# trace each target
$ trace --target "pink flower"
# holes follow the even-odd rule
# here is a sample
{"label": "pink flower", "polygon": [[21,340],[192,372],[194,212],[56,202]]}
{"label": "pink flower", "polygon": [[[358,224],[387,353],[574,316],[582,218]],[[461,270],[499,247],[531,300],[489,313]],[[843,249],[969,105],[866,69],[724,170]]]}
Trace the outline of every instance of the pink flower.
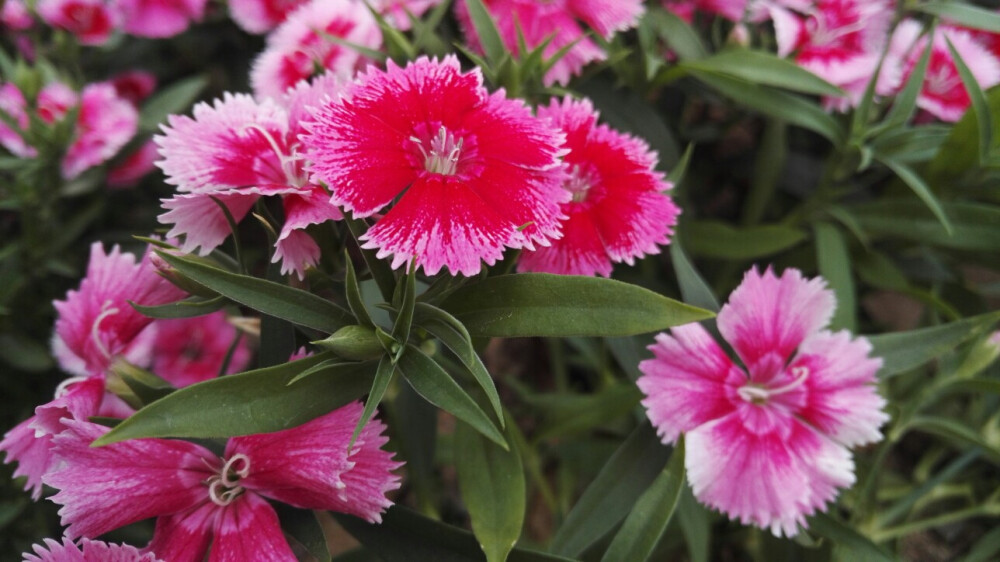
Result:
{"label": "pink flower", "polygon": [[34,23],[32,16],[25,3],[24,0],[6,0],[0,10],[0,22],[5,27],[13,31],[23,31],[32,27]]}
{"label": "pink flower", "polygon": [[472,275],[481,269],[481,259],[493,265],[505,248],[532,248],[559,235],[559,204],[570,197],[560,186],[562,177],[558,159],[563,136],[545,123],[533,117],[522,101],[507,99],[502,91],[490,95],[483,86],[479,69],[461,74],[457,58],[450,56],[441,61],[422,57],[402,68],[389,61],[386,72],[372,67],[337,100],[318,108],[315,121],[306,127],[312,132],[303,138],[315,177],[329,185],[332,202],[363,218],[373,214],[400,198],[364,237],[364,247],[378,249],[379,258],[394,254],[392,266],[396,268],[412,259],[431,276],[445,266],[453,273]]}
{"label": "pink flower", "polygon": [[24,552],[24,562],[161,562],[151,553],[142,553],[133,546],[113,544],[82,538],[79,545],[68,538],[64,538],[62,543],[46,538],[43,545],[33,545],[34,554]]}
{"label": "pink flower", "polygon": [[369,2],[374,9],[378,11],[385,18],[388,23],[397,29],[404,31],[409,30],[411,26],[410,14],[414,17],[419,17],[432,7],[441,3],[441,0],[374,0]]}
{"label": "pink flower", "polygon": [[118,96],[112,84],[101,83],[87,85],[81,93],[81,100],[75,135],[63,159],[61,169],[64,179],[73,179],[85,170],[109,160],[134,136],[138,128],[138,112],[132,104]]}
{"label": "pink flower", "polygon": [[[219,311],[208,315],[191,318],[156,321],[156,337],[152,347],[152,371],[178,388],[213,378],[219,375],[224,360],[239,334],[238,330],[228,322],[225,312]],[[245,338],[240,338],[225,373],[234,373],[244,370],[251,357],[251,351]]]}
{"label": "pink flower", "polygon": [[[616,32],[623,31],[635,26],[644,9],[640,0],[554,0],[543,2],[532,0],[485,0],[485,4],[496,24],[505,47],[515,55],[519,55],[519,33],[523,34],[527,48],[537,47],[552,37],[543,52],[545,58],[550,58],[563,48],[573,45],[546,74],[544,80],[546,85],[559,84],[564,85],[588,63],[605,59],[605,54],[601,47],[587,36],[579,22],[583,22],[603,38],[608,39]],[[456,2],[456,14],[470,44],[481,50],[480,41],[470,18],[464,2]]]}
{"label": "pink flower", "polygon": [[39,92],[37,99],[37,112],[40,119],[49,124],[62,120],[70,110],[79,103],[79,94],[69,86],[60,82],[51,82],[43,87]]}
{"label": "pink flower", "polygon": [[155,163],[159,156],[157,146],[151,139],[142,144],[133,152],[114,164],[108,171],[107,182],[109,188],[126,188],[135,186],[145,176],[157,168]]}
{"label": "pink flower", "polygon": [[268,37],[266,50],[253,62],[250,79],[255,94],[258,98],[265,97],[279,99],[295,84],[314,75],[317,68],[324,69],[339,73],[351,74],[355,68],[368,61],[355,49],[332,41],[328,36],[338,37],[350,43],[377,50],[382,44],[381,33],[375,20],[368,9],[363,3],[352,0],[312,0],[298,8]]}
{"label": "pink flower", "polygon": [[34,147],[28,145],[21,132],[27,130],[30,124],[29,118],[26,109],[27,103],[22,93],[15,84],[11,83],[0,84],[0,110],[13,120],[21,131],[16,131],[4,120],[0,120],[0,144],[12,154],[22,158],[32,158],[38,155]]}
{"label": "pink flower", "polygon": [[229,6],[230,16],[241,28],[250,33],[261,34],[271,30],[286,20],[289,14],[308,0],[229,0]]}
{"label": "pink flower", "polygon": [[[971,104],[971,100],[966,90],[947,46],[947,39],[951,42],[983,90],[1000,83],[1000,61],[967,32],[953,27],[942,25],[934,33],[929,64],[923,86],[917,98],[917,106],[943,121],[956,122]],[[928,40],[927,36],[920,36],[922,25],[915,20],[905,20],[898,25],[890,43],[890,57],[901,67],[905,83],[925,50]]]}
{"label": "pink flower", "polygon": [[300,426],[275,433],[231,438],[222,459],[197,444],[179,440],[149,439],[132,440],[94,448],[89,444],[109,429],[85,421],[68,421],[68,430],[55,437],[55,449],[64,464],[44,477],[46,483],[60,490],[51,500],[63,506],[59,511],[69,537],[93,537],[136,521],[157,517],[155,534],[147,550],[170,562],[201,562],[211,548],[211,560],[243,560],[248,552],[255,552],[255,559],[296,561],[280,530],[277,516],[265,497],[307,509],[337,510],[376,522],[391,503],[384,495],[399,486],[398,477],[391,473],[402,464],[392,461],[392,454],[382,450],[384,425],[376,419],[368,423],[350,451],[347,445],[363,408],[357,401]]}
{"label": "pink flower", "polygon": [[[780,57],[794,54],[795,63],[827,81],[846,90],[847,98],[825,100],[827,105],[842,110],[857,105],[876,69],[888,38],[888,31],[895,13],[894,3],[890,0],[863,1],[859,0],[819,0],[803,15],[776,7],[771,9]],[[890,95],[898,85],[899,74],[886,71],[882,73],[876,87],[876,94]]]}
{"label": "pink flower", "polygon": [[283,105],[269,98],[259,103],[249,96],[227,94],[213,106],[203,103],[194,106],[194,119],[183,116],[171,116],[163,135],[155,137],[163,158],[158,164],[167,176],[167,182],[177,186],[178,194],[164,201],[165,213],[159,217],[161,223],[174,225],[167,237],[185,236],[182,249],[189,253],[199,247],[203,256],[223,242],[230,230],[224,215],[212,198],[222,200],[236,221],[240,221],[261,196],[282,195],[285,209],[285,223],[280,234],[272,261],[282,263],[282,273],[294,272],[303,279],[306,267],[316,264],[320,256],[319,246],[303,231],[307,226],[341,218],[340,212],[322,188],[310,182],[305,172],[298,139],[304,109],[326,96],[335,96],[341,87],[340,80],[329,74],[298,86],[282,99]]}
{"label": "pink flower", "polygon": [[203,17],[207,0],[117,0],[118,7],[121,11],[124,31],[130,34],[141,37],[158,38],[171,37],[185,31],[191,22],[199,20]]}
{"label": "pink flower", "polygon": [[57,390],[55,399],[48,403],[37,407],[34,415],[7,432],[0,444],[0,450],[6,453],[5,463],[17,461],[19,466],[14,472],[14,476],[26,476],[25,490],[31,490],[33,499],[39,499],[42,492],[42,477],[55,466],[57,460],[52,452],[52,437],[65,429],[64,419],[85,420],[92,416],[100,416],[122,418],[127,417],[133,410],[115,396],[105,391],[105,380],[102,375],[86,378],[75,378],[64,381]]}
{"label": "pink flower", "polygon": [[73,34],[82,45],[100,45],[106,42],[115,28],[119,25],[120,15],[111,5],[103,0],[39,0],[36,9],[41,18],[51,26],[66,30]]}
{"label": "pink flower", "polygon": [[156,78],[152,73],[141,70],[132,70],[117,74],[109,80],[119,98],[125,99],[137,107],[148,97],[152,94],[156,87],[157,82]]}
{"label": "pink flower", "polygon": [[144,305],[156,305],[168,303],[182,298],[185,294],[157,274],[146,253],[138,264],[133,254],[123,252],[115,245],[107,255],[100,243],[93,243],[87,273],[78,290],[69,291],[65,300],[53,303],[58,314],[53,341],[53,352],[62,368],[68,372],[85,376],[104,373],[114,357],[121,357],[140,365],[148,364],[150,346],[155,335],[146,329],[153,320],[134,310],[128,301]]}
{"label": "pink flower", "polygon": [[881,440],[879,428],[889,417],[882,411],[886,402],[876,393],[875,374],[883,362],[868,356],[872,346],[863,338],[853,338],[845,331],[835,333],[822,329],[830,322],[836,299],[822,279],[805,280],[798,270],[789,269],[779,278],[769,269],[762,275],[752,268],[717,316],[719,331],[736,352],[745,368],[735,364],[700,324],[685,325],[659,335],[651,348],[655,357],[638,365],[644,374],[636,383],[647,397],[642,401],[664,444],[676,441],[680,433],[686,433],[686,470],[696,498],[742,522],[792,537],[806,518],[854,482],[854,463],[848,448]]}
{"label": "pink flower", "polygon": [[656,156],[643,141],[597,123],[598,115],[589,101],[576,101],[567,96],[560,102],[553,100],[549,106],[537,109],[539,118],[548,119],[566,134],[568,152],[563,159],[568,172],[562,186],[572,194],[572,200],[562,204],[562,212],[568,217],[563,223],[563,237],[549,246],[522,253],[519,258],[519,270],[565,274],[610,276],[613,262],[634,263],[634,258],[659,253],[659,244],[668,244],[679,210],[664,192],[672,187],[655,168]]}

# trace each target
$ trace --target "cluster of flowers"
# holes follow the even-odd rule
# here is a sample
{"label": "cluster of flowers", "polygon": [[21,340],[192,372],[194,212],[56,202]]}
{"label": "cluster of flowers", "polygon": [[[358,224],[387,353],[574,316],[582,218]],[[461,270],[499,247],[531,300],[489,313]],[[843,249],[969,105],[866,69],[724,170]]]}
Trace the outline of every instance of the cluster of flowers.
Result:
{"label": "cluster of flowers", "polygon": [[[0,121],[0,144],[15,156],[34,159],[39,153],[29,132],[33,116],[46,126],[52,127],[73,116],[72,133],[61,159],[60,171],[64,180],[72,180],[87,170],[111,160],[130,142],[137,133],[139,120],[138,105],[155,89],[155,78],[144,72],[130,72],[118,76],[109,81],[88,84],[79,92],[61,82],[51,82],[42,87],[30,105],[20,89],[13,83],[0,83],[0,110],[6,114],[10,122]],[[138,148],[109,171],[108,182],[110,186],[127,186],[152,169],[156,155],[154,146],[148,144]]]}
{"label": "cluster of flowers", "polygon": [[[181,387],[243,369],[249,363],[251,349],[222,312],[190,319],[154,320],[137,312],[129,303],[161,305],[182,298],[186,294],[157,273],[155,256],[148,252],[139,261],[116,247],[108,254],[99,243],[93,246],[89,267],[80,288],[55,303],[58,315],[52,349],[62,369],[75,376],[62,383],[54,400],[35,409],[36,414],[7,433],[0,445],[7,462],[19,462],[15,475],[26,477],[26,488],[38,500],[44,484],[60,491],[49,499],[61,505],[60,515],[67,528],[63,544],[50,541],[27,560],[70,560],[68,552],[82,550],[86,560],[115,552],[126,560],[200,561],[211,550],[213,559],[258,559],[241,555],[246,552],[268,552],[267,560],[296,560],[278,525],[277,515],[264,497],[302,508],[334,510],[377,521],[382,510],[392,504],[384,495],[399,486],[391,454],[382,450],[384,425],[375,419],[367,424],[350,450],[347,446],[362,412],[361,403],[353,403],[285,432],[229,438],[222,457],[197,444],[178,440],[138,439],[96,448],[89,445],[109,429],[89,420],[93,417],[124,419],[135,411],[112,391],[120,361],[147,367],[174,386]],[[156,516],[154,539],[141,553],[127,546],[108,545],[90,540],[124,525]],[[83,536],[79,548],[72,540]]]}
{"label": "cluster of flowers", "polygon": [[846,97],[824,99],[826,107],[839,111],[846,111],[857,105],[872,77],[877,76],[875,92],[883,96],[895,95],[906,83],[929,44],[931,51],[929,69],[917,99],[917,106],[935,118],[950,122],[957,121],[970,105],[970,98],[961,80],[949,43],[984,90],[1000,82],[1000,34],[967,28],[946,20],[929,34],[923,33],[924,26],[914,19],[906,18],[889,35],[896,12],[896,2],[888,0],[664,0],[664,6],[691,22],[697,10],[718,15],[737,23],[736,36],[746,35],[746,25],[770,22],[773,26],[778,55],[792,59],[797,64],[845,91]]}

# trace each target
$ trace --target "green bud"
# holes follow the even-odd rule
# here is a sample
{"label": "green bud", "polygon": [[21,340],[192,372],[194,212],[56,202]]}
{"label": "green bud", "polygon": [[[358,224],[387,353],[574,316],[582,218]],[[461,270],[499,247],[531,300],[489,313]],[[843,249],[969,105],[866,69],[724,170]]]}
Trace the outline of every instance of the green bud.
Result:
{"label": "green bud", "polygon": [[318,346],[332,351],[341,357],[354,360],[363,360],[379,358],[385,353],[385,349],[372,328],[358,325],[351,325],[340,329],[328,338],[313,343]]}

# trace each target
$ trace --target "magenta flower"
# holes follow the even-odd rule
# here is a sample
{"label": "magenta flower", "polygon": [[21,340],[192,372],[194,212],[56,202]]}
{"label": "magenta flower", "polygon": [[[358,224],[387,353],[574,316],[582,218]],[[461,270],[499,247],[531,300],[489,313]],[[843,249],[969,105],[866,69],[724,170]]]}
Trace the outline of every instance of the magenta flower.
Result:
{"label": "magenta flower", "polygon": [[229,0],[228,5],[231,18],[245,31],[255,34],[261,34],[271,30],[286,20],[289,14],[308,0]]}
{"label": "magenta flower", "polygon": [[64,538],[62,543],[46,538],[43,545],[33,545],[33,553],[24,553],[24,562],[160,562],[153,553],[143,553],[129,545],[112,544],[83,538],[78,545],[68,538]]}
{"label": "magenta flower", "polygon": [[62,120],[70,110],[76,106],[80,101],[78,93],[68,85],[60,82],[52,82],[47,84],[39,91],[36,102],[38,117],[46,123],[51,124]]}
{"label": "magenta flower", "polygon": [[848,448],[881,440],[880,426],[888,419],[874,383],[882,359],[868,357],[872,347],[865,338],[854,338],[846,331],[834,333],[823,329],[830,321],[836,300],[821,278],[808,280],[792,268],[777,278],[769,268],[763,275],[752,268],[718,315],[718,330],[735,351],[744,366],[736,365],[700,324],[685,325],[659,335],[651,348],[655,357],[638,365],[644,374],[636,383],[646,396],[642,404],[664,443],[674,443],[682,432],[686,435],[686,471],[696,498],[735,519],[788,536],[795,535],[807,516],[821,509],[843,488],[854,483],[854,463]]}
{"label": "magenta flower", "polygon": [[139,107],[145,99],[149,97],[156,88],[157,82],[155,75],[149,72],[141,70],[133,70],[120,73],[114,76],[108,81],[115,89],[116,94],[121,98],[127,100],[135,106]]}
{"label": "magenta flower", "polygon": [[172,37],[186,30],[191,22],[200,20],[204,14],[207,0],[117,0],[117,4],[122,14],[123,30],[129,34],[141,37],[158,38]]}
{"label": "magenta flower", "polygon": [[53,352],[61,367],[69,373],[86,376],[104,373],[114,358],[121,357],[140,365],[146,365],[154,334],[146,329],[153,320],[134,310],[129,301],[144,305],[157,305],[172,302],[183,297],[184,293],[157,274],[147,252],[137,264],[134,255],[122,252],[116,245],[107,255],[99,242],[91,245],[91,254],[86,275],[78,290],[69,290],[65,300],[53,303],[58,314],[53,341]]}
{"label": "magenta flower", "polygon": [[109,160],[131,140],[138,130],[138,111],[130,102],[118,96],[113,85],[106,83],[86,85],[80,96],[80,105],[75,134],[62,161],[61,169],[64,179],[73,179],[85,170]]}
{"label": "magenta flower", "polygon": [[[538,47],[551,38],[543,52],[544,58],[550,58],[564,48],[571,47],[546,74],[544,80],[546,85],[559,84],[564,85],[588,63],[605,59],[605,53],[599,45],[587,36],[580,22],[592,29],[601,37],[608,39],[616,32],[627,30],[635,26],[644,9],[641,0],[554,0],[543,2],[532,0],[485,0],[484,4],[493,18],[505,47],[516,55],[520,54],[518,36],[522,34],[529,49]],[[456,2],[456,14],[469,43],[481,51],[480,40],[473,26],[464,2]]]}
{"label": "magenta flower", "polygon": [[588,100],[576,101],[566,96],[561,102],[553,100],[548,107],[539,107],[537,117],[549,120],[566,134],[568,153],[563,158],[567,173],[562,185],[573,197],[562,205],[562,211],[567,217],[563,223],[563,237],[549,246],[522,253],[519,258],[519,270],[565,274],[610,276],[613,262],[634,263],[634,258],[659,253],[658,245],[667,244],[679,210],[664,192],[672,187],[655,168],[656,156],[643,141],[597,123],[598,114]]}
{"label": "magenta flower", "polygon": [[[933,37],[929,64],[922,88],[917,99],[917,106],[943,121],[953,122],[958,120],[969,106],[971,102],[948,48],[946,39],[950,41],[983,90],[1000,83],[1000,61],[988,50],[967,32],[950,26],[942,25],[936,29]],[[921,36],[922,25],[914,20],[904,20],[897,27],[891,40],[889,55],[902,69],[904,84],[912,72],[927,46],[928,36]]]}
{"label": "magenta flower", "polygon": [[147,550],[170,562],[200,562],[211,549],[211,560],[296,560],[281,533],[277,516],[265,497],[301,508],[331,510],[352,514],[373,522],[380,521],[380,513],[392,503],[384,494],[399,487],[398,477],[391,473],[401,465],[379,447],[385,444],[384,425],[376,419],[366,425],[351,450],[347,446],[363,408],[357,401],[300,426],[275,433],[230,438],[223,459],[197,444],[179,440],[149,439],[130,440],[101,447],[90,447],[90,443],[109,429],[86,421],[68,421],[68,430],[55,437],[55,450],[64,464],[44,477],[47,484],[61,490],[50,499],[63,507],[59,510],[68,537],[93,537],[136,521],[157,516],[155,534]]}
{"label": "magenta flower", "polygon": [[13,155],[24,158],[32,158],[38,155],[35,148],[29,145],[20,132],[26,131],[30,124],[29,118],[26,110],[27,104],[23,94],[14,83],[5,83],[0,86],[0,110],[14,121],[20,131],[15,130],[4,120],[0,120],[0,144]]}
{"label": "magenta flower", "polygon": [[114,30],[118,27],[120,20],[120,14],[113,5],[103,0],[39,0],[36,6],[37,13],[45,22],[54,27],[65,30],[73,34],[82,45],[101,45],[107,41]]}
{"label": "magenta flower", "polygon": [[313,76],[318,68],[341,74],[353,74],[354,69],[369,61],[355,49],[332,41],[329,36],[338,37],[350,43],[377,50],[382,44],[381,33],[373,16],[364,3],[353,0],[312,0],[290,13],[286,21],[268,36],[266,48],[253,63],[249,80],[257,98],[269,97],[280,99],[288,89]]}
{"label": "magenta flower", "polygon": [[385,71],[371,67],[338,100],[324,105],[316,113],[316,121],[306,127],[312,132],[303,138],[315,177],[329,186],[332,202],[363,218],[374,214],[400,197],[364,236],[364,247],[378,249],[379,258],[394,253],[393,268],[412,260],[432,276],[445,266],[453,273],[472,275],[481,270],[481,259],[493,265],[505,248],[533,248],[535,244],[545,245],[559,234],[559,204],[571,195],[561,188],[562,173],[559,164],[563,135],[532,115],[522,101],[507,99],[502,91],[490,95],[483,86],[481,71],[461,72],[457,58],[450,56],[441,61],[422,57],[401,69],[390,61]]}
{"label": "magenta flower", "polygon": [[[227,321],[225,312],[219,311],[208,315],[191,318],[156,321],[156,336],[152,346],[152,371],[178,388],[213,378],[219,375],[224,360],[239,334],[237,329]],[[241,338],[234,351],[226,373],[235,373],[243,370],[250,361],[251,351],[245,337]]]}
{"label": "magenta flower", "polygon": [[202,102],[194,107],[194,119],[184,116],[170,116],[163,135],[154,137],[163,158],[158,164],[167,176],[166,182],[177,186],[178,194],[163,203],[167,212],[158,217],[161,223],[174,225],[167,237],[185,236],[181,249],[191,253],[198,247],[205,256],[224,241],[231,230],[224,214],[212,198],[223,201],[235,221],[240,221],[261,196],[283,196],[285,223],[279,235],[272,261],[282,263],[281,273],[294,272],[303,279],[306,267],[317,264],[320,249],[304,230],[307,226],[341,218],[341,213],[321,187],[311,183],[306,175],[298,138],[305,109],[326,96],[336,96],[341,86],[338,78],[326,74],[310,83],[304,83],[282,98],[283,106],[271,98],[258,102],[246,94],[227,94],[212,106]]}
{"label": "magenta flower", "polygon": [[155,163],[159,158],[158,148],[152,140],[147,140],[132,152],[112,165],[109,169],[107,175],[107,184],[109,188],[119,189],[133,187],[145,176],[156,169]]}
{"label": "magenta flower", "polygon": [[[896,11],[892,0],[818,0],[803,14],[775,7],[771,7],[780,57],[794,54],[795,63],[847,92],[848,97],[824,100],[827,105],[843,111],[857,104],[876,70],[889,34],[889,28]],[[876,94],[890,95],[899,84],[899,73],[882,72],[876,86]]]}
{"label": "magenta flower", "polygon": [[29,29],[34,25],[34,21],[24,1],[25,0],[6,0],[0,9],[0,24],[13,31],[23,31]]}

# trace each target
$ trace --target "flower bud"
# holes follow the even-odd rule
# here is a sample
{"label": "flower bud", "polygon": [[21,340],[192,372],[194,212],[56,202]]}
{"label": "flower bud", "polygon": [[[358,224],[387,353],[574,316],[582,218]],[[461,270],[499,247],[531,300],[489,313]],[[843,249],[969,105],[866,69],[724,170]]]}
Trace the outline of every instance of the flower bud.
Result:
{"label": "flower bud", "polygon": [[374,359],[382,356],[386,351],[381,342],[372,328],[358,325],[351,325],[340,329],[328,338],[313,343],[321,347],[332,351],[341,357],[354,360],[361,360]]}

